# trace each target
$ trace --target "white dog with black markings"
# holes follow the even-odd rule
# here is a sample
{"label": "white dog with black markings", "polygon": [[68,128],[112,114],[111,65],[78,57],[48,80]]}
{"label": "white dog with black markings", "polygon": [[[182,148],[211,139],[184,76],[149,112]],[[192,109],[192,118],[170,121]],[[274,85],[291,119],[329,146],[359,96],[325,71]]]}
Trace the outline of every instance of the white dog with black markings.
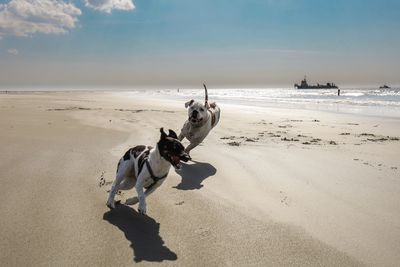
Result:
{"label": "white dog with black markings", "polygon": [[199,102],[193,100],[193,99],[185,103],[185,107],[188,108],[188,120],[184,124],[178,137],[181,142],[185,138],[191,143],[186,147],[185,152],[189,154],[191,150],[200,144],[206,137],[213,128],[218,124],[220,117],[220,109],[215,102],[208,104],[208,97],[207,88],[205,84],[203,84],[205,91],[205,103],[203,104]]}
{"label": "white dog with black markings", "polygon": [[140,145],[133,148],[129,149],[119,161],[117,169],[116,178],[113,183],[108,197],[107,206],[111,209],[115,208],[115,195],[120,190],[129,190],[135,186],[138,196],[126,200],[125,204],[132,205],[139,202],[138,212],[142,214],[146,214],[146,197],[153,192],[164,182],[172,165],[176,168],[180,168],[180,160],[187,162],[190,158],[188,154],[184,151],[184,147],[180,142],[175,132],[170,129],[168,135],[164,132],[163,128],[160,129],[161,135],[160,139],[155,148],[148,146]]}

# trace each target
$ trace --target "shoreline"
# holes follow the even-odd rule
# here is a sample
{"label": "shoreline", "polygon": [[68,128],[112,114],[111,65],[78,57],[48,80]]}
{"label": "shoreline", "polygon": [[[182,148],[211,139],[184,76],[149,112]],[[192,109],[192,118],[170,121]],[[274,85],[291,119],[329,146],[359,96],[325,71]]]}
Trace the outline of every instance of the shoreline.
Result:
{"label": "shoreline", "polygon": [[[238,98],[226,99],[218,97],[216,98],[211,95],[210,100],[227,105],[243,107],[248,107],[272,109],[295,110],[303,110],[332,113],[337,114],[345,114],[366,117],[371,117],[395,119],[400,119],[400,103],[394,102],[388,102],[387,105],[372,103],[367,104],[363,103],[339,102],[346,98],[346,96],[334,97],[338,102],[326,102],[326,100],[317,98],[301,99],[282,98],[278,99],[271,98],[261,99],[246,99],[238,100]],[[171,92],[175,89],[152,89],[148,90],[144,89],[115,90],[111,89],[107,90],[75,90],[69,90],[49,91],[43,90],[23,91],[9,91],[8,95],[27,95],[32,94],[36,95],[57,94],[71,94],[75,93],[86,94],[109,94],[119,96],[123,95],[127,97],[142,98],[145,100],[154,99],[176,101],[187,101],[190,97],[201,101],[204,95],[196,95],[192,96],[188,95],[174,95],[164,92]],[[348,89],[358,91],[371,89]],[[182,89],[182,91],[193,91],[193,89]],[[293,89],[286,89],[289,91],[297,91]],[[275,90],[273,89],[262,89],[265,90]],[[224,89],[215,89],[218,90],[226,90]],[[197,91],[202,92],[202,90]]]}

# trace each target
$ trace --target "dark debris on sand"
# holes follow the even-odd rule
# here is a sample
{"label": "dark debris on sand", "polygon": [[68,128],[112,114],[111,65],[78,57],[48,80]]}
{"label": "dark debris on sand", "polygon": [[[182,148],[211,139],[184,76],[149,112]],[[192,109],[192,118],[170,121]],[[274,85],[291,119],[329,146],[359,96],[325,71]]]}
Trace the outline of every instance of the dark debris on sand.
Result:
{"label": "dark debris on sand", "polygon": [[226,143],[230,146],[240,146],[240,143],[235,141],[230,142]]}
{"label": "dark debris on sand", "polygon": [[46,110],[49,111],[64,111],[81,110],[86,110],[84,111],[93,110],[103,110],[100,108],[92,108],[76,107],[68,107],[66,108],[51,108]]}

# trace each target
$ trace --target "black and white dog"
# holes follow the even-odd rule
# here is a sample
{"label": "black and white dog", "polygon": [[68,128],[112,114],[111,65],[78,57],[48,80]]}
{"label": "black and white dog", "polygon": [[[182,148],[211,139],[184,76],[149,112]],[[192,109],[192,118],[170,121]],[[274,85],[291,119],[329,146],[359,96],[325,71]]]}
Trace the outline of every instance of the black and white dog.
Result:
{"label": "black and white dog", "polygon": [[179,135],[179,140],[181,141],[185,138],[189,140],[190,144],[186,147],[185,152],[190,153],[190,151],[201,143],[206,137],[213,128],[218,124],[220,117],[221,112],[219,107],[215,103],[208,103],[208,97],[207,88],[205,84],[203,84],[205,91],[205,103],[198,102],[193,100],[191,100],[185,103],[185,107],[188,108],[188,119],[184,124]]}
{"label": "black and white dog", "polygon": [[[180,142],[175,132],[170,129],[168,136],[161,127],[161,137],[155,148],[148,146],[140,145],[130,149],[126,153],[119,161],[117,169],[116,178],[112,185],[107,202],[107,206],[112,209],[116,207],[114,199],[116,194],[119,190],[129,190],[135,186],[138,196],[126,200],[125,204],[132,205],[139,202],[139,206],[138,211],[142,214],[146,214],[146,202],[145,197],[155,191],[165,180],[172,164],[176,168],[180,168],[180,160],[187,162],[190,158],[184,150],[184,146]],[[144,193],[144,187],[146,190]]]}

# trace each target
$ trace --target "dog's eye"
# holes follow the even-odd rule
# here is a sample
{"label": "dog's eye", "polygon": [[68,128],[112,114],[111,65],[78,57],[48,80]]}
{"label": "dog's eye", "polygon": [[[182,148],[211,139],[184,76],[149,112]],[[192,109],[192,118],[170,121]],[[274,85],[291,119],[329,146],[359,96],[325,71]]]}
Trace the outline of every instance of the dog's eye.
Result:
{"label": "dog's eye", "polygon": [[203,113],[204,109],[203,108],[200,109]]}

